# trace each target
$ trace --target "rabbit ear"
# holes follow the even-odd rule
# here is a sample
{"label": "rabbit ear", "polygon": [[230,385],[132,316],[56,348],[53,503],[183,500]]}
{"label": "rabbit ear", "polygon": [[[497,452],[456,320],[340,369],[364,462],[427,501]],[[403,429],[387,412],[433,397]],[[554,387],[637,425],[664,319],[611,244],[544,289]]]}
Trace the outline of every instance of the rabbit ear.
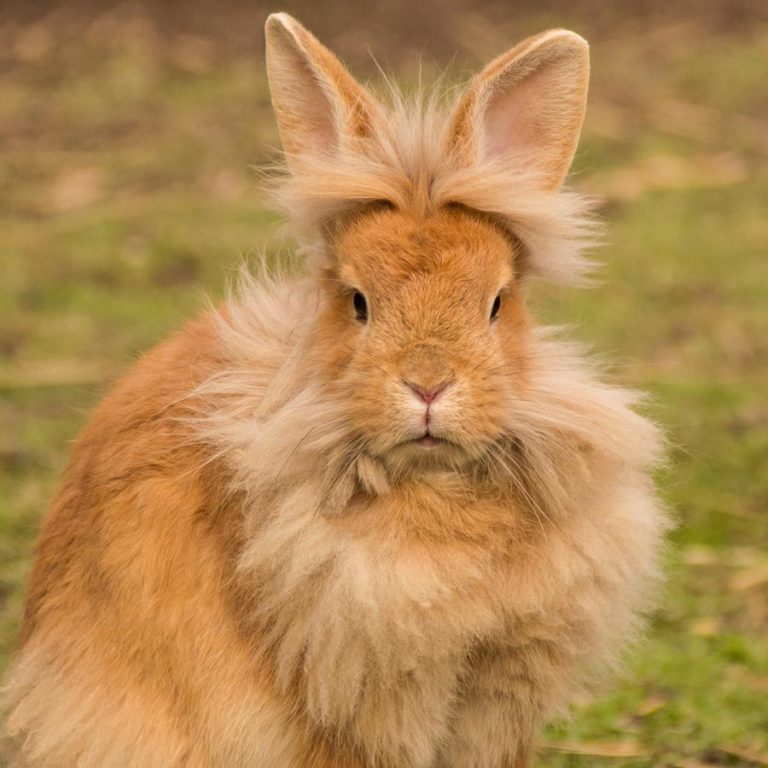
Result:
{"label": "rabbit ear", "polygon": [[340,61],[297,21],[286,13],[276,13],[269,16],[266,23],[266,55],[268,79],[281,139],[289,167],[300,162],[302,157],[314,155],[329,156],[351,139],[370,135],[373,117],[378,113],[378,105],[362,86],[355,81]]}
{"label": "rabbit ear", "polygon": [[530,171],[545,191],[556,191],[563,184],[575,152],[584,118],[589,75],[588,43],[577,34],[566,30],[550,30],[525,40],[493,61],[471,81],[454,109],[450,136],[455,146],[469,161],[496,160]]}

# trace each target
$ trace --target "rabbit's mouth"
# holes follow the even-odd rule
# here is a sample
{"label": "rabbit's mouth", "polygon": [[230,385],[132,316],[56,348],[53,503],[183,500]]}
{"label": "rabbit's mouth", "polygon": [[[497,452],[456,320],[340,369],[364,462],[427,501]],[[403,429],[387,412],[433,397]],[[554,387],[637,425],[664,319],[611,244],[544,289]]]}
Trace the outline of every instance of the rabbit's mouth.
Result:
{"label": "rabbit's mouth", "polygon": [[381,456],[385,466],[392,470],[395,476],[406,474],[411,470],[418,472],[424,470],[435,470],[456,469],[475,458],[465,446],[448,436],[437,435],[429,430],[425,430],[392,446],[383,452]]}
{"label": "rabbit's mouth", "polygon": [[448,441],[433,435],[427,431],[424,435],[411,441],[414,444],[426,449],[433,449],[438,447],[447,443]]}

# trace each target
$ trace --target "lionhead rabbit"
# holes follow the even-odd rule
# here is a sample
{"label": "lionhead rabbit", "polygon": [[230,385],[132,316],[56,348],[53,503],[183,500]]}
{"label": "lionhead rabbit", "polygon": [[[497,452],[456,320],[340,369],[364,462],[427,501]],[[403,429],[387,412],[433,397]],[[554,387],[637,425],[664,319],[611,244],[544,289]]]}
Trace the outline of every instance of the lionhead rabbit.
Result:
{"label": "lionhead rabbit", "polygon": [[575,349],[533,325],[522,296],[526,277],[577,278],[586,263],[578,254],[588,232],[579,198],[560,191],[576,146],[584,112],[588,74],[587,44],[576,34],[555,29],[527,40],[487,65],[448,109],[430,97],[412,102],[395,94],[384,105],[355,81],[337,59],[290,16],[276,13],[266,22],[268,74],[288,170],[276,193],[302,235],[307,264],[302,276],[250,279],[219,312],[207,312],[145,357],[100,406],[75,446],[61,491],[42,531],[28,593],[20,651],[6,682],[9,728],[18,766],[61,768],[508,768],[529,765],[535,730],[616,659],[618,647],[636,630],[650,584],[655,582],[665,523],[648,476],[660,450],[656,429],[630,409],[634,395],[599,382]]}

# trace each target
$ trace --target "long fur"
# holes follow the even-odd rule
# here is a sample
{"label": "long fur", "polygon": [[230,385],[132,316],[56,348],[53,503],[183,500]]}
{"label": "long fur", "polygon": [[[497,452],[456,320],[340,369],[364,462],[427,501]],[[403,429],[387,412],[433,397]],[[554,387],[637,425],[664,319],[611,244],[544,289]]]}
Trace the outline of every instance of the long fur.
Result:
{"label": "long fur", "polygon": [[[623,646],[637,635],[659,576],[659,558],[668,518],[654,495],[651,473],[662,457],[658,429],[635,411],[639,395],[602,382],[581,348],[563,340],[561,331],[531,327],[516,284],[531,272],[553,280],[577,280],[587,268],[582,249],[594,232],[580,197],[544,190],[534,172],[515,170],[514,158],[473,160],[447,151],[455,114],[430,97],[415,104],[395,95],[390,106],[328,155],[296,156],[276,190],[279,206],[289,212],[309,257],[300,274],[245,275],[236,294],[150,353],[102,404],[76,446],[59,495],[41,536],[27,604],[21,648],[4,686],[15,767],[39,768],[299,768],[497,768],[528,765],[536,730],[617,665]],[[399,413],[416,407],[391,374],[402,362],[443,375],[449,358],[457,375],[442,412],[448,435],[470,433],[463,448],[431,463],[390,448],[403,437]],[[378,257],[373,274],[391,282],[390,326],[372,359],[355,350],[363,338],[350,314],[345,275]],[[510,272],[515,267],[498,330],[504,352],[477,348],[487,333],[485,315],[472,321],[464,282]],[[294,67],[297,40],[351,92],[356,92],[319,43],[283,19]],[[457,253],[423,256],[408,250],[424,242],[448,243]],[[442,317],[439,297],[447,296],[466,316]],[[428,344],[414,334],[429,322],[435,336]],[[428,278],[410,280],[409,257]]]}
{"label": "long fur", "polygon": [[296,231],[312,243],[312,235],[322,230],[325,223],[364,203],[387,200],[400,210],[409,210],[423,217],[452,203],[497,216],[525,246],[532,273],[554,283],[585,284],[593,264],[582,254],[599,240],[599,228],[590,213],[593,202],[587,197],[565,190],[556,195],[541,190],[535,172],[522,168],[515,158],[483,158],[468,164],[459,153],[445,153],[451,127],[451,110],[439,84],[405,95],[390,81],[386,90],[388,100],[387,119],[372,123],[367,136],[357,137],[339,147],[337,155],[304,156],[286,172],[279,168],[268,185],[277,208],[285,213]]}

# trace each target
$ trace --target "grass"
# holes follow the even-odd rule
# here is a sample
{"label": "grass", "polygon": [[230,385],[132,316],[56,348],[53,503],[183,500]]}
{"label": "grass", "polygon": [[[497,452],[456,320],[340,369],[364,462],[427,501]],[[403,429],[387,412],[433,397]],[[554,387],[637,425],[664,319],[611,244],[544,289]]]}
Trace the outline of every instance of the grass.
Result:
{"label": "grass", "polygon": [[[764,214],[768,191],[768,83],[764,76],[768,31],[765,23],[708,26],[664,17],[637,34],[637,20],[618,18],[593,39],[595,78],[589,118],[574,177],[575,185],[600,196],[609,226],[602,285],[586,293],[536,285],[531,299],[540,317],[575,323],[575,333],[615,362],[615,377],[652,393],[651,411],[668,427],[672,460],[659,480],[679,519],[668,562],[669,584],[647,638],[628,658],[626,674],[615,686],[545,734],[538,764],[555,768],[601,765],[642,766],[768,765],[768,400],[768,217]],[[284,245],[270,234],[277,222],[256,193],[249,165],[267,160],[276,141],[261,63],[250,51],[229,50],[223,37],[158,32],[147,19],[116,12],[22,25],[12,18],[0,27],[5,73],[0,82],[0,389],[0,670],[12,654],[36,529],[48,506],[72,440],[108,384],[139,355],[202,305],[204,293],[216,297],[248,253]],[[501,24],[484,30],[486,58],[520,34]],[[529,13],[522,23],[527,32],[545,24]],[[574,25],[588,32],[586,15]]]}

